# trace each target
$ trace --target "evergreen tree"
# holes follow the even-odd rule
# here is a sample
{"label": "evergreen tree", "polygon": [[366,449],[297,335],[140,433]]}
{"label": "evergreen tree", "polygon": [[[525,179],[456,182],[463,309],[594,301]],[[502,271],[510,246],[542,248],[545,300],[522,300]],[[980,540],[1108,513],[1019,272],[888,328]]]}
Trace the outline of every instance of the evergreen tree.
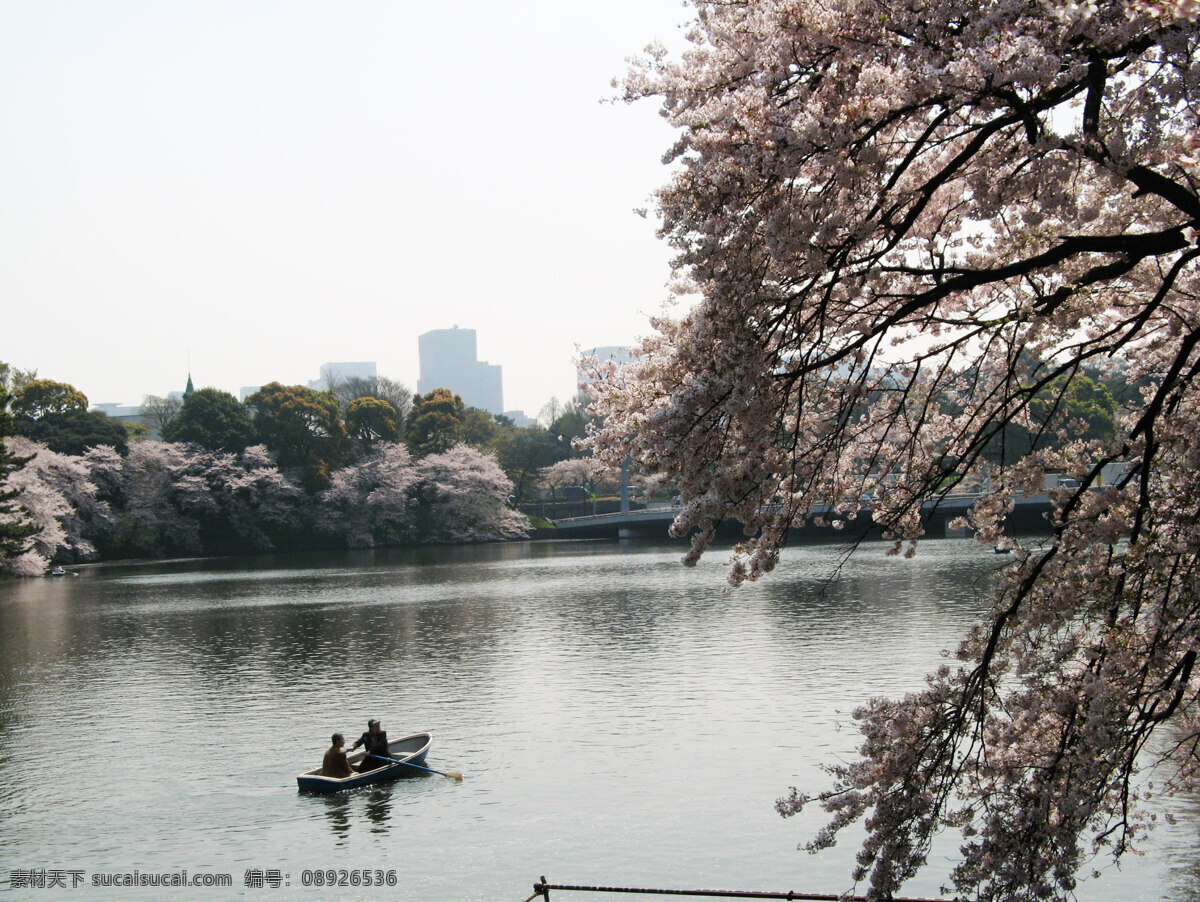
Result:
{"label": "evergreen tree", "polygon": [[203,388],[188,395],[177,412],[162,428],[163,439],[170,442],[190,442],[210,450],[240,453],[254,442],[256,434],[249,410],[231,394],[215,388]]}

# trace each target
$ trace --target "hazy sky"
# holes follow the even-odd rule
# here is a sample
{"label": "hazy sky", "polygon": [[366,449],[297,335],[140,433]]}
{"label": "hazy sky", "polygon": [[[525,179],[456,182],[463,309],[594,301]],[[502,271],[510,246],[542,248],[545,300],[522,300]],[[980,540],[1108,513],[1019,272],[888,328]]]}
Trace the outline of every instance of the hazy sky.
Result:
{"label": "hazy sky", "polygon": [[655,222],[632,213],[667,176],[660,158],[673,139],[652,102],[612,105],[610,81],[653,39],[678,47],[689,11],[677,0],[466,0],[441,4],[403,0],[141,0],[0,0],[0,360],[79,387],[94,402],[139,403],[143,395],[182,389],[189,365],[196,385],[231,390],[272,381],[306,384],[326,361],[377,361],[378,372],[417,388],[417,335],[453,325],[477,329],[480,359],[503,366],[505,407],[535,415],[552,395],[566,401],[574,392],[574,347],[626,344],[644,333],[666,294],[669,251],[655,236]]}

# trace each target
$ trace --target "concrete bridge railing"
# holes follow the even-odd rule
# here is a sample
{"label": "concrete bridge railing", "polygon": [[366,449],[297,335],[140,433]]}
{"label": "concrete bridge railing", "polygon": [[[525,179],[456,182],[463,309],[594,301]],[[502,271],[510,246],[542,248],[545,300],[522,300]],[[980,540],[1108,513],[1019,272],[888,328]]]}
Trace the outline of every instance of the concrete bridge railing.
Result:
{"label": "concrete bridge railing", "polygon": [[[679,506],[662,506],[629,511],[561,519],[552,521],[565,538],[667,538],[669,526],[679,511]],[[949,521],[964,514],[984,493],[952,493],[935,502],[925,502],[926,532],[931,535],[947,535]],[[1052,508],[1052,503],[1046,494],[1018,498],[1009,517],[1009,528],[1014,531],[1043,531],[1049,528],[1046,516]],[[833,537],[844,535],[849,538],[860,534],[862,530],[840,531],[810,522],[793,528],[796,533]],[[740,523],[726,523],[721,531],[728,535],[741,535]],[[830,509],[814,511],[814,518],[829,514]]]}

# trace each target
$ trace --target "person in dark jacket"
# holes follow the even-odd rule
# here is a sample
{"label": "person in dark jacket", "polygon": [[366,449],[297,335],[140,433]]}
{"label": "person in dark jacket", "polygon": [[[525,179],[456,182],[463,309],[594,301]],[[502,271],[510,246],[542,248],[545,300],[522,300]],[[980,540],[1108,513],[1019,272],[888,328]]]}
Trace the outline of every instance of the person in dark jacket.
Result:
{"label": "person in dark jacket", "polygon": [[344,736],[339,733],[333,733],[331,740],[331,747],[325,752],[321,772],[323,776],[342,778],[353,775],[356,771],[349,765],[344,747]]}
{"label": "person in dark jacket", "polygon": [[386,765],[387,761],[379,759],[390,757],[387,736],[378,719],[373,718],[368,721],[368,730],[361,735],[351,748],[350,752],[356,750],[360,745],[365,747],[366,756],[359,766],[359,771],[366,771]]}

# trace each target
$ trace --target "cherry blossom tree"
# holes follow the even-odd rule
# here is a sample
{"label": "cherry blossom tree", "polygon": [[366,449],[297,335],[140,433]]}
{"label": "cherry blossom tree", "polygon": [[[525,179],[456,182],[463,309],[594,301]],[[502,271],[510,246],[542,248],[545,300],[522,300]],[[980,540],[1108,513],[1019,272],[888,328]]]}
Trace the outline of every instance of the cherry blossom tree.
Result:
{"label": "cherry blossom tree", "polygon": [[[22,494],[22,487],[16,483],[23,467],[29,463],[29,457],[17,455],[9,446],[10,439],[4,437],[6,411],[0,403],[0,571],[23,573],[32,567],[32,561],[27,557],[31,549],[31,539],[39,532],[39,526],[31,520],[19,502]],[[3,396],[3,387],[0,385],[0,401],[6,400]]]}
{"label": "cherry blossom tree", "polygon": [[310,498],[299,483],[292,480],[278,468],[275,458],[264,445],[256,445],[245,449],[241,454],[218,452],[197,455],[196,464],[216,504],[217,513],[206,523],[203,535],[206,551],[269,551],[288,546],[308,530],[312,517]]}
{"label": "cherry blossom tree", "polygon": [[411,541],[414,537],[416,501],[414,492],[419,480],[408,448],[402,444],[384,443],[368,457],[358,464],[335,471],[329,488],[321,496],[323,515],[318,526],[325,532],[335,535],[349,548],[363,548]]}
{"label": "cherry blossom tree", "polygon": [[274,458],[264,446],[252,446],[239,455],[204,449],[196,445],[148,441],[134,443],[125,459],[105,448],[89,450],[86,460],[100,497],[112,506],[111,524],[97,531],[95,542],[110,553],[150,555],[269,551],[304,538],[310,523],[309,498],[303,488],[278,469]]}
{"label": "cherry blossom tree", "polygon": [[115,544],[124,550],[155,556],[170,554],[198,554],[205,551],[201,536],[202,518],[215,514],[218,508],[207,483],[196,470],[194,463],[197,452],[188,445],[153,441],[135,442],[113,476],[117,486]]}
{"label": "cherry blossom tree", "polygon": [[91,537],[111,519],[108,503],[99,498],[87,460],[82,457],[58,453],[28,439],[17,437],[9,440],[13,451],[28,461],[10,482],[20,490],[20,505],[38,530],[20,572],[42,573],[50,561],[86,561],[96,559],[97,551]]}
{"label": "cherry blossom tree", "polygon": [[426,542],[457,542],[490,541],[522,537],[528,534],[529,522],[525,516],[507,505],[514,486],[493,457],[460,444],[443,453],[427,455],[417,463],[419,510],[419,540]]}
{"label": "cherry blossom tree", "polygon": [[554,495],[560,489],[566,486],[583,486],[593,495],[602,490],[616,491],[620,485],[620,468],[595,458],[575,458],[559,461],[541,470],[539,474],[540,482]]}
{"label": "cherry blossom tree", "polygon": [[[826,509],[840,525],[886,529],[891,551],[912,554],[922,531],[922,505],[983,474],[992,488],[969,516],[980,542],[998,543],[1015,494],[1040,492],[1047,469],[1075,476],[1080,488],[1056,490],[1048,543],[1002,574],[991,591],[991,614],[922,689],[900,700],[873,700],[857,713],[865,739],[859,760],[830,767],[834,785],[816,796],[834,818],[812,847],[827,846],[847,825],[863,820],[867,833],[854,877],[883,899],[925,865],[933,837],[949,828],[963,834],[953,885],[981,899],[1067,898],[1092,847],[1120,855],[1132,848],[1145,822],[1143,769],[1157,767],[1168,790],[1195,788],[1200,771],[1200,511],[1200,362],[1198,40],[1195,3],[1031,0],[695,0],[694,47],[677,60],[653,48],[623,82],[627,98],[656,97],[679,134],[670,181],[657,196],[663,234],[674,246],[680,308],[660,315],[631,365],[597,364],[592,411],[606,418],[589,442],[614,465],[629,451],[645,473],[678,480],[683,505],[672,530],[693,537],[689,561],[704,553],[719,521],[736,518],[748,533],[730,565],[732,585],[770,572],[790,526]],[[1067,412],[1084,368],[1108,361],[1123,365],[1142,398],[1117,412],[1111,434],[1088,439]],[[1021,455],[987,453],[1012,425],[1030,435]],[[810,797],[794,790],[778,808],[794,814]],[[1120,479],[1100,481],[1104,466],[1127,461]]]}

